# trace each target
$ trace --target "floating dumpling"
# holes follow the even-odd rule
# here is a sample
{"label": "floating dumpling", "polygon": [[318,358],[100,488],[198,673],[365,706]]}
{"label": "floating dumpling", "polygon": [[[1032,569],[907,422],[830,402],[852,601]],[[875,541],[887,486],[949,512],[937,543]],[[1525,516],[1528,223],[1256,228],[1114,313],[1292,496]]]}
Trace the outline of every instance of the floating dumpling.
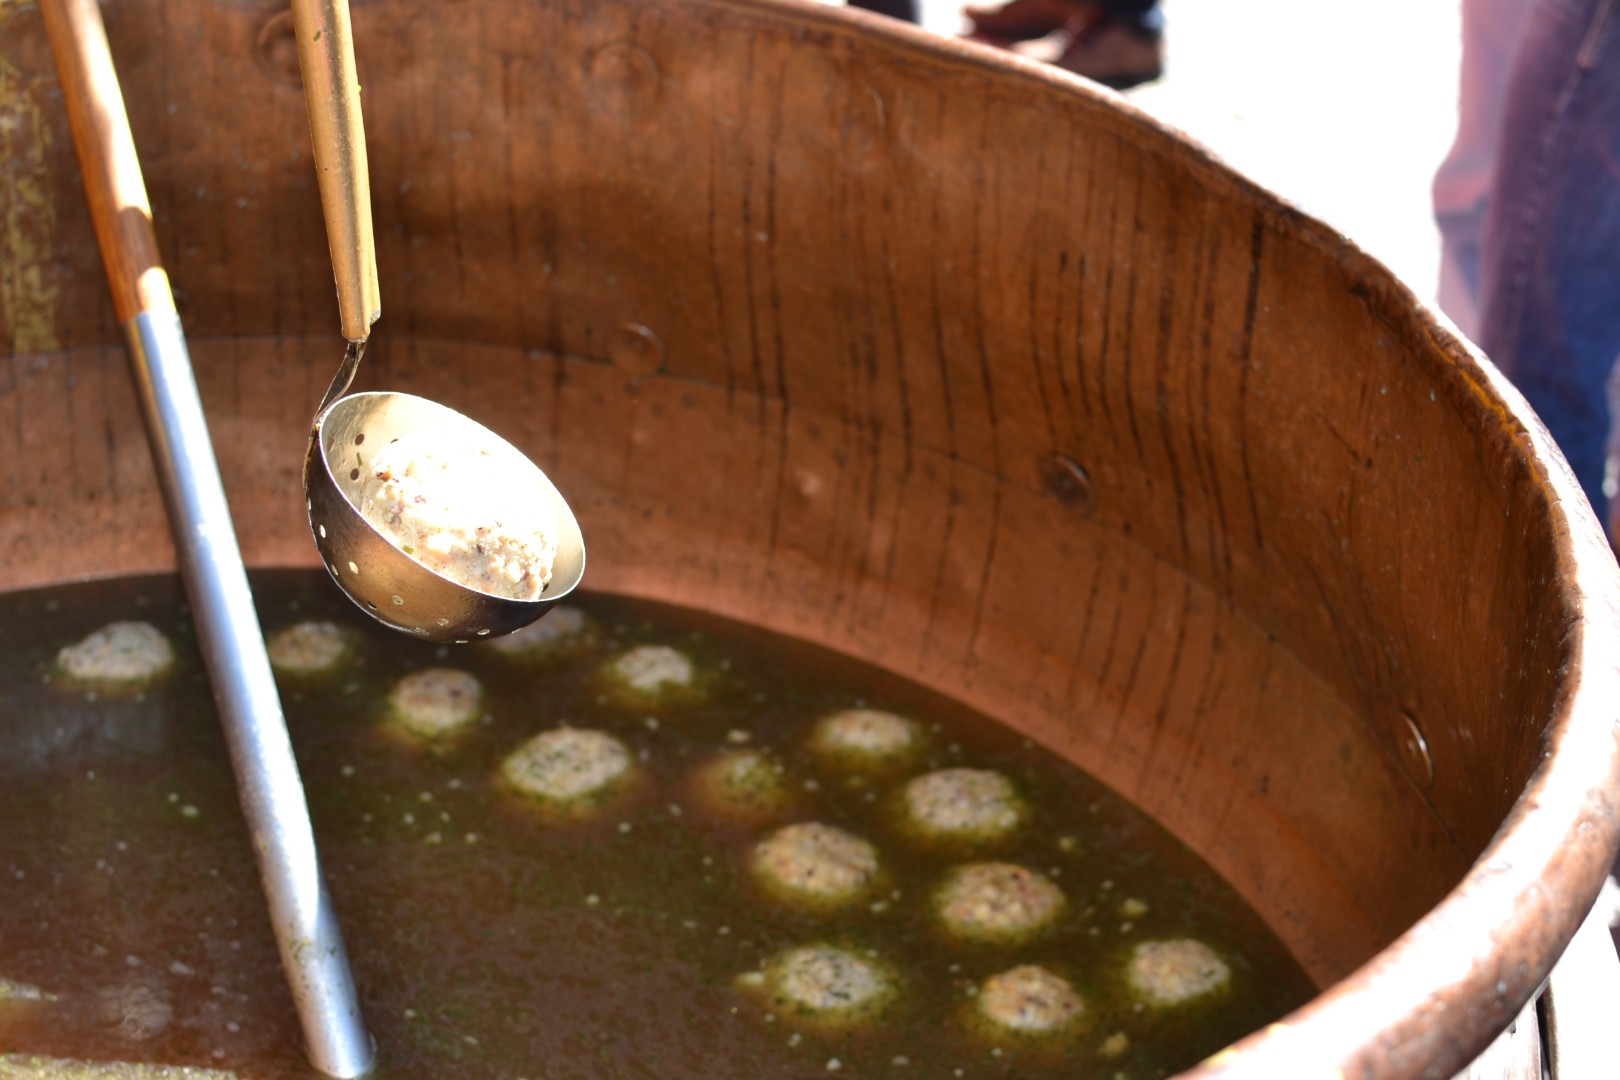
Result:
{"label": "floating dumpling", "polygon": [[923,733],[918,723],[893,713],[870,709],[845,709],[822,717],[812,728],[809,744],[810,751],[828,764],[858,771],[876,771],[902,764],[911,759],[923,743]]}
{"label": "floating dumpling", "polygon": [[1072,1029],[1083,1018],[1085,1010],[1083,999],[1067,980],[1038,965],[1027,964],[992,976],[984,981],[974,998],[978,1016],[996,1032],[1024,1035],[1045,1035]]}
{"label": "floating dumpling", "polygon": [[791,824],[778,830],[753,848],[750,865],[754,875],[770,892],[790,901],[816,906],[840,906],[860,899],[874,882],[879,869],[877,852],[870,843],[844,830],[817,822]]}
{"label": "floating dumpling", "polygon": [[167,672],[174,665],[175,651],[166,636],[154,626],[144,621],[118,621],[103,626],[75,644],[64,647],[57,653],[57,665],[69,678],[83,683],[113,685],[134,685],[147,683]]}
{"label": "floating dumpling", "polygon": [[874,957],[831,945],[817,945],[788,949],[769,960],[762,971],[746,973],[737,980],[740,989],[762,995],[769,1007],[789,1020],[827,1027],[848,1027],[875,1019],[897,997],[898,982],[890,969]]}
{"label": "floating dumpling", "polygon": [[1013,863],[977,863],[953,870],[936,895],[936,913],[947,932],[962,940],[985,943],[1022,943],[1050,927],[1066,907],[1063,891],[1041,874]]}
{"label": "floating dumpling", "polygon": [[953,768],[929,773],[916,778],[907,784],[902,793],[904,822],[908,830],[932,840],[980,843],[1003,839],[1021,827],[1028,815],[1027,807],[1010,781],[999,772],[966,768]]}
{"label": "floating dumpling", "polygon": [[449,668],[429,668],[406,676],[397,681],[388,696],[388,715],[392,726],[416,739],[430,741],[443,739],[462,730],[477,718],[482,706],[482,687],[477,678],[463,671]]}
{"label": "floating dumpling", "polygon": [[1127,965],[1126,978],[1132,990],[1147,1004],[1162,1007],[1178,1006],[1218,992],[1230,983],[1231,969],[1210,947],[1194,939],[1174,939],[1142,943],[1136,946]]}
{"label": "floating dumpling", "polygon": [[271,664],[277,671],[291,675],[312,675],[335,670],[348,658],[352,650],[351,634],[334,622],[312,620],[299,622],[282,628],[267,641],[267,650]]}
{"label": "floating dumpling", "polygon": [[591,635],[591,624],[584,612],[575,607],[557,603],[542,618],[509,634],[489,639],[486,647],[507,656],[524,659],[554,655],[568,651]]}
{"label": "floating dumpling", "polygon": [[688,783],[690,795],[697,808],[711,817],[736,822],[760,822],[780,815],[794,804],[794,793],[787,784],[784,766],[763,751],[744,749],[723,752],[705,761],[693,770]]}
{"label": "floating dumpling", "polygon": [[609,661],[604,670],[605,677],[620,692],[643,702],[652,703],[692,687],[696,678],[696,667],[685,653],[667,645],[642,645],[630,649]]}
{"label": "floating dumpling", "polygon": [[512,789],[551,808],[576,813],[597,806],[629,784],[636,762],[628,747],[616,737],[600,731],[563,726],[535,737],[508,756],[501,765],[501,776]]}

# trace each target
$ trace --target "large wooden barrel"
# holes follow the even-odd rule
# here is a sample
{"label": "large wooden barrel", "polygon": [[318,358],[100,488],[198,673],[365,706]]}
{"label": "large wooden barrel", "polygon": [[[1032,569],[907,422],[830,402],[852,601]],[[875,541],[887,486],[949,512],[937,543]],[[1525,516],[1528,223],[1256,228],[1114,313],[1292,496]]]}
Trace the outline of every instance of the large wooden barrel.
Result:
{"label": "large wooden barrel", "polygon": [[[1056,748],[1150,812],[1237,885],[1324,989],[1314,1003],[1193,1072],[1197,1075],[1443,1077],[1472,1058],[1537,989],[1591,901],[1616,848],[1620,773],[1616,565],[1568,470],[1516,392],[1373,260],[1112,96],[1035,65],[831,9],[748,0],[359,0],[355,7],[385,311],[360,383],[436,397],[508,435],[548,470],[575,505],[592,549],[587,586],[697,606],[831,646],[935,686]],[[112,0],[105,14],[244,549],[253,565],[315,565],[298,483],[309,419],[342,351],[288,15],[273,1]],[[0,161],[6,249],[0,281],[0,588],[172,568],[171,548],[37,10],[0,5]]]}

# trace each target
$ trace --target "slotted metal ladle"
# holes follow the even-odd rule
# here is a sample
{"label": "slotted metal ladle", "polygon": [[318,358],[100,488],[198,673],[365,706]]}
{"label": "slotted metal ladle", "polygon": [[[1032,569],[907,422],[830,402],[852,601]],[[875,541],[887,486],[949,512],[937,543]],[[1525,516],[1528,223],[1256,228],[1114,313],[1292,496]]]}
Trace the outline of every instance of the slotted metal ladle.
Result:
{"label": "slotted metal ladle", "polygon": [[[516,448],[456,410],[404,393],[346,393],[356,373],[380,303],[369,193],[369,176],[347,0],[291,0],[320,192],[336,281],[343,332],[348,343],[343,362],[314,419],[303,475],[311,529],[325,565],[339,587],[376,620],[425,640],[463,642],[508,633],[534,621],[578,584],[586,566],[583,539],[575,516],[553,484]],[[502,471],[514,479],[514,505],[550,505],[559,536],[552,578],[538,600],[519,600],[482,591],[425,566],[384,535],[361,512],[367,458],[406,433],[427,434],[442,447],[480,446],[498,457]]]}

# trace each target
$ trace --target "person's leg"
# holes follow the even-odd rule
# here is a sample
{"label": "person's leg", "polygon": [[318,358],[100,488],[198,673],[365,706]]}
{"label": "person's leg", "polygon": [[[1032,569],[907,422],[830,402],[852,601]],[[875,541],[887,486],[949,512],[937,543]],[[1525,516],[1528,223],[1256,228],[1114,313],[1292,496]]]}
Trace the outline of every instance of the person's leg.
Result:
{"label": "person's leg", "polygon": [[1120,90],[1159,78],[1163,72],[1162,14],[1157,0],[1098,0],[1099,15],[1087,24],[1073,30],[1071,40],[1055,62],[1061,67]]}
{"label": "person's leg", "polygon": [[1083,25],[1099,17],[1102,5],[1097,0],[1010,0],[1004,4],[988,7],[968,6],[963,11],[974,27],[972,37],[989,43],[1007,46],[1017,42],[1030,41],[1048,36],[1075,24]]}
{"label": "person's leg", "polygon": [[917,0],[847,0],[849,6],[871,11],[913,23],[919,22],[919,14]]}
{"label": "person's leg", "polygon": [[1483,323],[1479,343],[1521,390],[1561,446],[1601,520],[1607,504],[1602,491],[1606,442],[1611,422],[1605,386],[1620,354],[1620,0],[1537,0],[1508,90],[1495,182],[1482,243]]}
{"label": "person's leg", "polygon": [[967,7],[965,13],[974,26],[973,38],[1006,47],[1064,31],[1068,38],[1055,64],[1119,90],[1159,78],[1163,71],[1162,18],[1158,0],[1012,0],[995,8]]}
{"label": "person's leg", "polygon": [[1608,437],[1605,448],[1605,462],[1602,490],[1608,502],[1608,520],[1604,522],[1611,540],[1620,556],[1620,499],[1615,498],[1620,485],[1620,424],[1614,423],[1614,418],[1620,415],[1620,357],[1615,366],[1611,371],[1607,385],[1607,401],[1610,420]]}
{"label": "person's leg", "polygon": [[1159,0],[1098,0],[1097,6],[1107,18],[1135,25],[1151,25],[1156,27],[1162,23],[1162,14],[1159,9]]}
{"label": "person's leg", "polygon": [[1466,335],[1479,336],[1480,280],[1480,242],[1494,170],[1506,92],[1516,52],[1535,0],[1463,0],[1458,130],[1448,155],[1437,171],[1432,186],[1434,212],[1442,240],[1438,298],[1440,307]]}

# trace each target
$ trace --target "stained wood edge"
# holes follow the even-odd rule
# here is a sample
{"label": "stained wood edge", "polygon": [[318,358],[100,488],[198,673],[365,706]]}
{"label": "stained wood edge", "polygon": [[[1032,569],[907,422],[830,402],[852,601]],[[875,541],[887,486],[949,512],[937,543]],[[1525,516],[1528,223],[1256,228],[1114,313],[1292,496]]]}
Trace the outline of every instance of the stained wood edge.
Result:
{"label": "stained wood edge", "polygon": [[[1445,374],[1461,384],[1503,444],[1527,459],[1549,506],[1559,569],[1556,587],[1566,598],[1571,665],[1566,694],[1546,728],[1547,756],[1469,875],[1420,921],[1363,967],[1304,1007],[1182,1075],[1186,1078],[1305,1076],[1304,1063],[1339,1059],[1341,1077],[1375,1075],[1385,1080],[1448,1076],[1467,1066],[1531,1001],[1580,927],[1620,847],[1620,739],[1613,714],[1620,699],[1620,574],[1602,527],[1550,435],[1519,393],[1492,363],[1375,257],[1276,193],[1231,169],[1213,151],[1115,93],[1060,69],[969,41],[942,38],[891,20],[823,6],[755,0],[716,0],[717,5],[750,12],[792,6],[795,17],[833,34],[877,36],[929,55],[936,63],[1006,72],[1093,103],[1154,135],[1153,151],[1173,156],[1211,187],[1249,197],[1268,224],[1338,261],[1357,292],[1382,293],[1409,315],[1402,330],[1428,343]],[[1519,943],[1482,963],[1493,941]],[[1432,993],[1434,971],[1458,974]]]}
{"label": "stained wood edge", "polygon": [[[1248,1037],[1187,1074],[1185,1078],[1299,1076],[1306,1060],[1340,1059],[1340,1075],[1397,1080],[1448,1076],[1469,1064],[1537,993],[1578,931],[1620,848],[1620,666],[1620,575],[1606,536],[1562,454],[1520,393],[1482,352],[1431,311],[1369,255],[1351,253],[1371,285],[1394,291],[1407,301],[1417,330],[1427,336],[1451,380],[1461,383],[1503,443],[1526,459],[1547,503],[1559,571],[1549,585],[1565,597],[1570,665],[1563,694],[1545,730],[1543,761],[1469,874],[1428,914],[1367,964],[1279,1023]],[[1457,974],[1433,991],[1435,971]]]}

